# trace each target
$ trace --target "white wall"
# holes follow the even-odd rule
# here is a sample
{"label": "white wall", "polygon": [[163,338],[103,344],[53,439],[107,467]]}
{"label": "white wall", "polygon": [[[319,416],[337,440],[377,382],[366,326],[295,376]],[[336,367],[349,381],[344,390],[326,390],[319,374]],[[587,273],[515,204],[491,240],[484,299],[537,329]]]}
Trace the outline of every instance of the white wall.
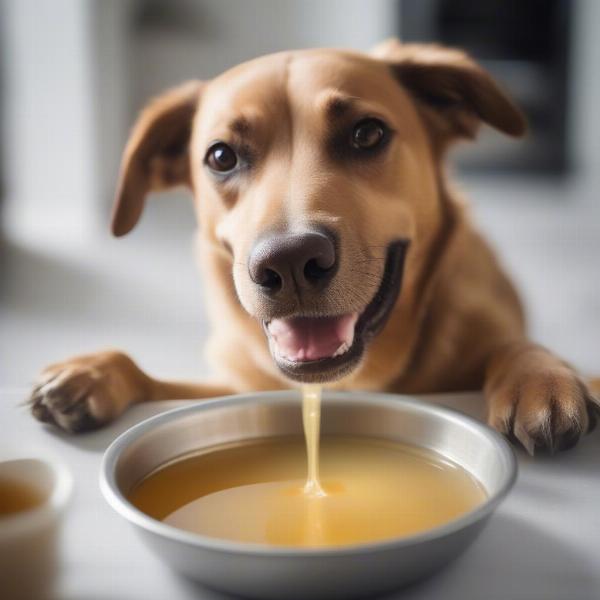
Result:
{"label": "white wall", "polygon": [[[393,34],[396,29],[395,0],[254,0],[250,1],[230,0],[176,0],[170,3],[172,13],[180,13],[165,27],[166,14],[160,14],[164,26],[153,25],[151,17],[143,18],[144,11],[138,11],[138,18],[142,19],[140,32],[132,32],[131,106],[136,109],[150,97],[170,85],[176,84],[187,78],[210,78],[239,63],[261,55],[286,49],[329,46],[365,49]],[[141,2],[140,6],[155,6],[157,2]]]}
{"label": "white wall", "polygon": [[97,197],[100,201],[99,224],[104,231],[108,226],[108,206],[112,201],[116,184],[116,176],[120,162],[121,151],[126,141],[130,124],[131,67],[130,44],[130,34],[131,14],[134,4],[133,0],[96,0],[92,5],[92,37],[90,46],[93,59],[91,71],[96,153]]}
{"label": "white wall", "polygon": [[25,232],[29,235],[84,236],[94,227],[97,205],[96,183],[94,167],[95,139],[90,66],[90,2],[83,0],[7,0],[3,6],[4,64],[4,171],[7,195],[3,217],[5,229],[15,234]]}
{"label": "white wall", "polygon": [[600,3],[596,0],[578,0],[576,16],[572,33],[573,51],[571,66],[572,84],[571,138],[570,142],[575,164],[578,168],[575,177],[583,179],[582,185],[588,192],[583,195],[600,220],[600,202],[597,197],[600,187],[600,56]]}

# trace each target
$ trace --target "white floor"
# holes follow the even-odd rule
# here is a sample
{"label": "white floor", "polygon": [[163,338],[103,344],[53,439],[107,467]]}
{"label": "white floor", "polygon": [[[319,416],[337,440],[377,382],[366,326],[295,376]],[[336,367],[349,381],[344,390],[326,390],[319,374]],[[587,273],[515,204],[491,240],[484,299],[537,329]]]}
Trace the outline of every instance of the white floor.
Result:
{"label": "white floor", "polygon": [[[142,222],[131,236],[119,240],[111,239],[108,233],[75,240],[44,235],[10,234],[1,252],[0,273],[0,384],[4,389],[26,387],[42,366],[70,355],[114,346],[129,352],[151,373],[162,376],[192,378],[206,371],[201,349],[207,326],[202,309],[202,287],[193,258],[193,213],[188,203],[180,198],[157,198],[150,201]],[[562,181],[509,178],[480,178],[467,180],[464,186],[473,201],[475,215],[493,242],[520,286],[529,309],[532,336],[564,356],[586,372],[600,374],[600,275],[600,210],[592,188]]]}

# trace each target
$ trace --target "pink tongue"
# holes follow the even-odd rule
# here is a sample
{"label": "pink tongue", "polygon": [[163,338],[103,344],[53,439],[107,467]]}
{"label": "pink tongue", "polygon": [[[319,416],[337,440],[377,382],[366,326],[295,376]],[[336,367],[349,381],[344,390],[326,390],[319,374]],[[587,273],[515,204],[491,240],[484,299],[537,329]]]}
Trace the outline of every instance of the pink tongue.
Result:
{"label": "pink tongue", "polygon": [[330,357],[345,343],[349,347],[352,343],[357,315],[353,313],[336,317],[328,317],[314,318],[300,317],[281,319],[275,319],[269,323],[268,329],[279,354],[287,359],[295,361],[310,361]]}

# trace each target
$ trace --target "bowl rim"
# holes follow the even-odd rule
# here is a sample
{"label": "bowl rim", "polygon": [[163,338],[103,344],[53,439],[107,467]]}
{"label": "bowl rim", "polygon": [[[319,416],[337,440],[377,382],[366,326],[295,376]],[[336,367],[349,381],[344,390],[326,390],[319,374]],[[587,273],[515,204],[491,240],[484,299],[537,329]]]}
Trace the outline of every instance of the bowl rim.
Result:
{"label": "bowl rim", "polygon": [[472,510],[443,524],[420,533],[378,541],[336,546],[314,547],[277,546],[259,543],[241,542],[202,535],[180,529],[157,520],[135,507],[120,490],[116,482],[116,465],[123,451],[135,441],[156,426],[166,424],[177,420],[187,413],[203,412],[223,406],[241,406],[254,403],[264,404],[299,403],[299,390],[288,390],[257,392],[225,396],[212,399],[201,399],[189,405],[177,407],[150,417],[131,427],[117,437],[105,451],[100,468],[100,489],[106,501],[116,512],[130,523],[148,532],[170,540],[199,548],[240,555],[259,555],[267,557],[318,557],[360,554],[391,550],[420,544],[451,535],[488,517],[505,498],[514,485],[518,474],[517,460],[514,450],[502,435],[477,419],[456,410],[405,395],[373,392],[323,390],[323,399],[330,402],[375,405],[425,413],[472,429],[492,442],[499,454],[499,459],[506,467],[504,478],[496,492]]}

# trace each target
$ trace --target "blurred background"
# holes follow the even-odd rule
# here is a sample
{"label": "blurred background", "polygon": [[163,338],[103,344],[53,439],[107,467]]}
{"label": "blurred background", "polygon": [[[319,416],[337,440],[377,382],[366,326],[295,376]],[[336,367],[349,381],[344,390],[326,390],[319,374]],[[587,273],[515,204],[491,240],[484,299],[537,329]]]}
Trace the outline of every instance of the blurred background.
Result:
{"label": "blurred background", "polygon": [[528,115],[532,129],[526,141],[512,141],[483,127],[478,143],[457,148],[452,156],[457,177],[472,202],[473,212],[520,287],[527,306],[532,336],[563,355],[586,372],[600,373],[600,199],[600,34],[600,3],[595,0],[325,0],[0,0],[0,384],[5,388],[25,388],[42,366],[73,354],[111,347],[124,349],[155,375],[191,378],[206,371],[201,349],[206,332],[201,285],[193,255],[194,215],[185,193],[162,194],[150,201],[140,225],[127,237],[116,241],[108,235],[108,220],[122,147],[136,113],[151,96],[188,78],[209,78],[235,64],[262,54],[290,48],[328,46],[366,49],[392,34],[405,40],[434,41],[467,49],[506,86]]}

